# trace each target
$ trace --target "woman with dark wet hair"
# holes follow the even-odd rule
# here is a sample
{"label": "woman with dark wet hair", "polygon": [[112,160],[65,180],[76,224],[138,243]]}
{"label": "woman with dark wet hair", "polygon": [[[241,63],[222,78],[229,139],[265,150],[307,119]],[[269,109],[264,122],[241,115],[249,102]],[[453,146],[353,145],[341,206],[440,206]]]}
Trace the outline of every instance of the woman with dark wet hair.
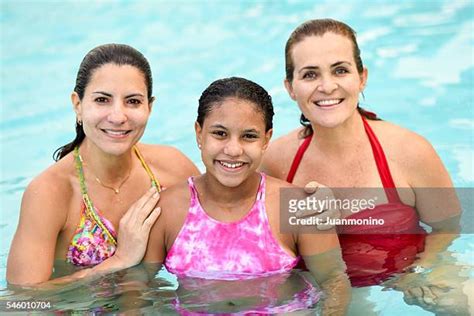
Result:
{"label": "woman with dark wet hair", "polygon": [[76,137],[72,142],[58,149],[54,155],[56,163],[37,176],[28,186],[23,196],[19,223],[8,258],[7,279],[10,284],[37,284],[50,280],[55,259],[64,260],[74,265],[87,268],[73,275],[65,280],[101,272],[110,272],[132,266],[140,262],[144,254],[150,229],[160,212],[156,205],[162,189],[199,172],[189,159],[172,147],[139,143],[151,112],[154,99],[152,92],[152,77],[149,63],[141,53],[130,46],[119,44],[109,44],[94,48],[84,58],[80,66],[71,99],[76,115]]}

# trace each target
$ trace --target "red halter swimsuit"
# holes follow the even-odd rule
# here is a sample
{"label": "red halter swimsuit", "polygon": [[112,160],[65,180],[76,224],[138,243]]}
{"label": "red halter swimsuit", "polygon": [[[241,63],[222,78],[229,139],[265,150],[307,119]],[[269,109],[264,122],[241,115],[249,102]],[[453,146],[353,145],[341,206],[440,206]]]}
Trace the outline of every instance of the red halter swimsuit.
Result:
{"label": "red halter swimsuit", "polygon": [[[415,261],[417,253],[423,251],[426,233],[419,224],[419,218],[415,208],[402,203],[394,184],[384,152],[376,136],[364,117],[362,116],[365,130],[371,145],[380,178],[388,200],[386,204],[376,205],[375,209],[366,209],[350,215],[346,219],[383,219],[385,224],[380,226],[372,225],[347,225],[337,227],[343,257],[347,267],[347,273],[353,286],[359,287],[379,284],[395,273],[400,272]],[[292,183],[299,165],[312,139],[312,134],[304,139],[296,154],[287,177],[287,181]]]}

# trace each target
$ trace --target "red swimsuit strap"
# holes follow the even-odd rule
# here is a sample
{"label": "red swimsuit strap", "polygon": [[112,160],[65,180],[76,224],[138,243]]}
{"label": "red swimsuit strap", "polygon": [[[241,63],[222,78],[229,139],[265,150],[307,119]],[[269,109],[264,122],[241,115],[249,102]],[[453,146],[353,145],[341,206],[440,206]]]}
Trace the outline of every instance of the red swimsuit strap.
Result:
{"label": "red swimsuit strap", "polygon": [[293,161],[289,172],[286,180],[287,182],[292,183],[297,170],[300,164],[304,154],[306,151],[311,141],[313,134],[312,132],[310,135],[306,136],[303,142],[298,149]]}
{"label": "red swimsuit strap", "polygon": [[[374,133],[364,116],[361,116],[363,121],[365,131],[369,139],[376,164],[381,181],[386,193],[388,201],[392,203],[400,202],[400,199],[396,190],[395,186],[383,149]],[[286,181],[292,183],[297,170],[306,151],[311,141],[313,133],[305,138],[303,142],[298,149],[293,161],[289,172]]]}
{"label": "red swimsuit strap", "polygon": [[372,148],[373,154],[379,174],[382,184],[385,190],[387,196],[388,202],[393,203],[401,202],[400,201],[389,167],[387,160],[382,147],[379,142],[378,139],[364,116],[361,116],[363,121],[365,130]]}

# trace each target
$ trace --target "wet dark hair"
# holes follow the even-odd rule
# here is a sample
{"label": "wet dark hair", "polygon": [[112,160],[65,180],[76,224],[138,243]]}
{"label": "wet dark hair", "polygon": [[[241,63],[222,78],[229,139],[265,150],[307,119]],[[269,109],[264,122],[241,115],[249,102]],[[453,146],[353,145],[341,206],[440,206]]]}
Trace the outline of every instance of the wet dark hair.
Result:
{"label": "wet dark hair", "polygon": [[[135,67],[143,73],[147,90],[148,101],[152,101],[152,77],[150,65],[142,53],[130,46],[122,44],[107,44],[96,47],[88,52],[80,64],[76,79],[74,90],[82,101],[85,90],[95,70],[106,64],[125,65],[129,65]],[[76,121],[76,136],[73,141],[57,149],[53,154],[53,159],[57,161],[64,157],[76,147],[81,144],[85,137],[85,134],[81,123]]]}
{"label": "wet dark hair", "polygon": [[256,83],[246,79],[237,77],[231,77],[217,80],[210,84],[203,92],[199,100],[198,114],[197,121],[202,128],[206,116],[212,111],[214,107],[223,103],[228,98],[232,98],[232,97],[249,101],[256,105],[256,110],[263,114],[265,123],[265,131],[270,130],[273,126],[272,122],[274,114],[273,106],[271,97],[265,89]]}
{"label": "wet dark hair", "polygon": [[356,32],[351,27],[344,23],[333,19],[313,19],[305,22],[296,28],[291,34],[285,46],[285,61],[286,79],[291,83],[293,79],[294,65],[292,57],[292,48],[298,43],[302,41],[307,37],[312,36],[323,36],[324,34],[329,32],[347,37],[351,42],[353,46],[353,55],[358,73],[362,74],[364,68],[362,60],[360,56],[360,50],[356,38]]}
{"label": "wet dark hair", "polygon": [[[360,54],[360,50],[356,38],[356,32],[351,27],[344,23],[333,19],[313,19],[305,22],[296,28],[291,34],[285,46],[285,63],[286,79],[291,83],[293,80],[294,66],[292,54],[292,48],[298,43],[302,41],[309,36],[322,36],[326,33],[330,32],[336,34],[341,35],[349,39],[353,46],[353,55],[357,70],[359,74],[363,73],[364,66]],[[313,133],[310,121],[301,113],[300,122],[305,128],[303,132],[303,138]],[[373,113],[365,110],[358,105],[357,108],[360,114],[369,119],[374,120],[381,120]]]}

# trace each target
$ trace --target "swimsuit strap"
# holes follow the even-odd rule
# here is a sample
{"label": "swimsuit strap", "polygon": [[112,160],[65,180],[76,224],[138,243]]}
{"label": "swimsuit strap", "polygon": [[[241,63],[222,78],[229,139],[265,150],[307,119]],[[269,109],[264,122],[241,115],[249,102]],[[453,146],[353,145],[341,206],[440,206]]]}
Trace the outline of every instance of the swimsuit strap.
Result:
{"label": "swimsuit strap", "polygon": [[265,202],[266,181],[266,177],[265,173],[261,172],[260,173],[261,179],[259,185],[257,193],[256,201],[259,201],[263,203]]}
{"label": "swimsuit strap", "polygon": [[[117,241],[106,227],[97,213],[89,196],[88,193],[83,170],[83,161],[80,155],[78,146],[76,146],[73,151],[74,156],[76,172],[78,176],[79,180],[82,197],[84,202],[87,215],[95,221],[107,235],[115,246],[117,243]],[[137,147],[138,146],[133,146],[134,151],[150,178],[153,187],[154,187],[159,191],[161,191],[161,187],[159,182],[156,179],[153,173],[145,161],[143,157]]]}
{"label": "swimsuit strap", "polygon": [[161,192],[162,189],[160,184],[158,180],[155,177],[153,173],[145,161],[141,153],[136,145],[134,146],[133,147],[134,151],[151,180],[152,186],[156,188],[158,192]]}
{"label": "swimsuit strap", "polygon": [[395,186],[384,151],[378,140],[378,139],[370,126],[364,116],[361,116],[362,118],[365,130],[370,142],[373,154],[376,164],[381,181],[386,193],[388,201],[393,203],[400,202],[400,199],[396,190]]}
{"label": "swimsuit strap", "polygon": [[194,206],[197,204],[199,204],[198,193],[196,188],[195,185],[193,176],[190,176],[187,180],[190,193],[190,203],[189,212],[195,213],[195,209]]}
{"label": "swimsuit strap", "polygon": [[292,183],[297,170],[306,151],[311,141],[313,134],[312,132],[311,134],[306,137],[303,142],[298,149],[293,161],[289,172],[286,181],[290,183]]}
{"label": "swimsuit strap", "polygon": [[[368,137],[381,181],[386,193],[388,201],[392,203],[401,202],[393,180],[383,149],[378,140],[375,134],[368,123],[365,117],[361,115],[365,131]],[[293,161],[289,172],[286,181],[292,183],[297,170],[306,151],[311,141],[313,133],[306,137],[298,149]]]}
{"label": "swimsuit strap", "polygon": [[[192,176],[187,179],[188,185],[189,190],[191,195],[190,200],[190,211],[193,210],[193,206],[196,204],[200,203],[198,197],[198,192],[194,182],[194,178]],[[260,176],[261,177],[258,188],[255,203],[260,202],[265,203],[266,177],[266,176],[263,172],[259,172]]]}
{"label": "swimsuit strap", "polygon": [[117,241],[104,224],[100,218],[97,214],[90,198],[88,194],[84,176],[83,167],[83,163],[82,158],[79,153],[79,148],[77,145],[74,149],[74,154],[75,166],[76,170],[79,180],[81,191],[82,196],[85,206],[86,214],[95,221],[98,226],[104,231],[114,245],[117,245]]}

